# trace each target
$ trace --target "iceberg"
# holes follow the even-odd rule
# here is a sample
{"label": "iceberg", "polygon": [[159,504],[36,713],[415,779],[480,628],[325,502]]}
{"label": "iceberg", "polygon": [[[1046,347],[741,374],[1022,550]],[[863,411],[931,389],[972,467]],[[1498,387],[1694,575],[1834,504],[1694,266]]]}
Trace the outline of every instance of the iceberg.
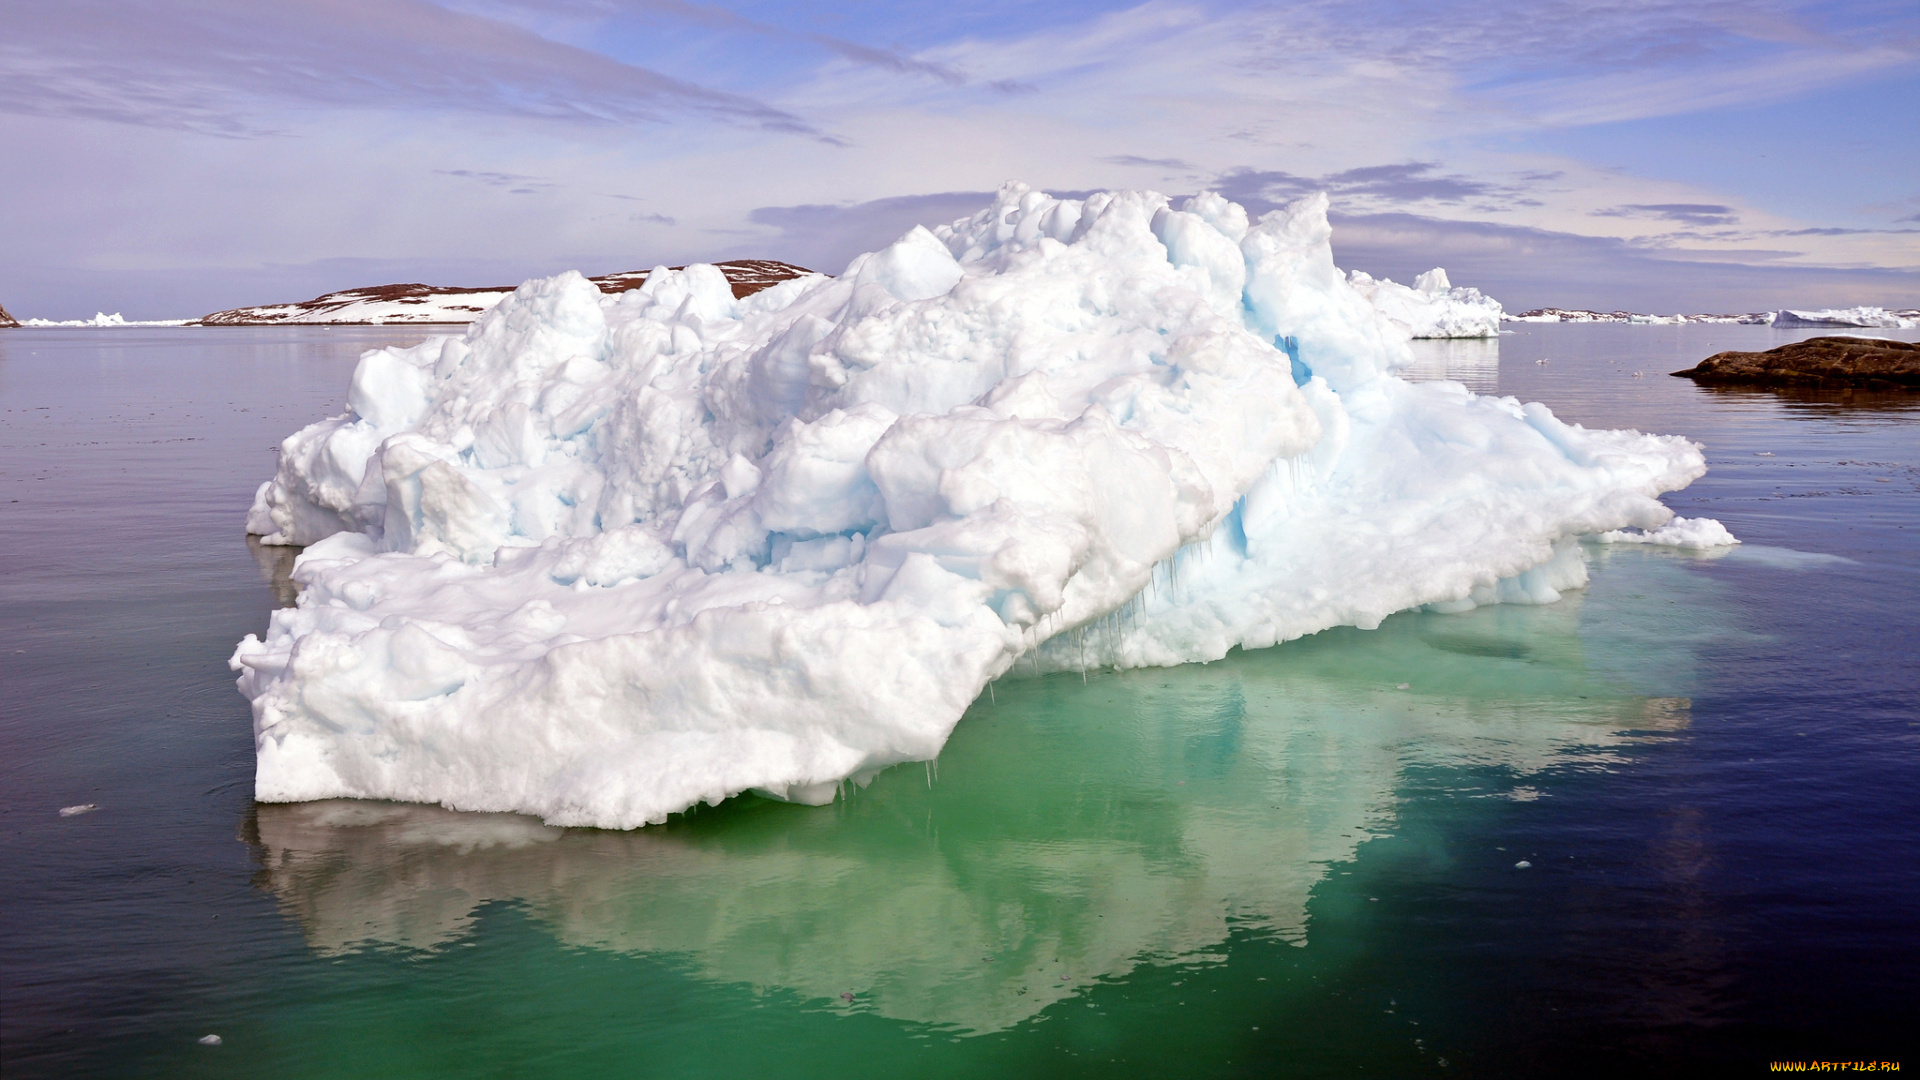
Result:
{"label": "iceberg", "polygon": [[1333,265],[1324,194],[1252,219],[1223,196],[1116,192],[1066,200],[1010,183],[980,213],[855,258],[837,279],[808,274],[738,298],[716,267],[655,268],[640,288],[609,297],[576,272],[524,283],[460,335],[366,353],[352,376],[346,412],[290,435],[246,522],[262,544],[303,547],[291,572],[302,595],[231,660],[254,713],[259,801],[374,798],[535,815],[552,824],[631,828],[748,791],[815,805],[899,762],[934,759],[971,700],[1008,672],[1201,663],[1346,624],[1370,629],[1398,610],[1550,602],[1587,580],[1580,535],[1661,528],[1673,515],[1657,498],[1705,473],[1701,449],[1685,439],[1564,424],[1542,406],[1394,376],[1413,360],[1407,335]]}
{"label": "iceberg", "polygon": [[33,328],[100,328],[123,327],[174,327],[188,325],[190,320],[127,320],[121,313],[107,314],[97,312],[93,318],[81,320],[51,320],[39,318],[31,318],[11,325]]}
{"label": "iceberg", "polygon": [[1868,328],[1913,328],[1920,325],[1920,312],[1891,312],[1881,307],[1861,306],[1847,309],[1793,310],[1784,309],[1775,313],[1771,325],[1778,327],[1845,327]]}
{"label": "iceberg", "polygon": [[1357,270],[1349,276],[1349,283],[1383,315],[1416,339],[1498,337],[1503,316],[1501,303],[1473,288],[1453,287],[1444,268],[1435,268],[1417,276],[1413,287],[1402,286],[1389,279],[1377,279]]}

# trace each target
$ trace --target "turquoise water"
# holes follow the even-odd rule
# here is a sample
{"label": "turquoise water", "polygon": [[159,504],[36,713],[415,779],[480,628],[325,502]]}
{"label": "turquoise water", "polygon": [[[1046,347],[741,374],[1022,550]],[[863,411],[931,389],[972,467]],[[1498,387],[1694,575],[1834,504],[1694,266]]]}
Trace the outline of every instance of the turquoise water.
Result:
{"label": "turquoise water", "polygon": [[1004,680],[972,708],[937,763],[899,767],[820,809],[743,798],[634,833],[552,829],[532,819],[377,803],[252,804],[249,716],[223,663],[236,638],[265,624],[280,554],[246,547],[238,525],[280,434],[337,404],[356,352],[400,330],[50,331],[0,335],[0,561],[0,772],[10,887],[1,902],[7,1076],[580,1076],[1533,1075],[1626,1067],[1654,1073],[1792,1057],[1899,1058],[1920,959],[1916,603],[1920,601],[1920,448],[1909,398],[1814,399],[1704,391],[1662,374],[1719,348],[1774,344],[1766,327],[1540,327],[1489,344],[1433,344],[1419,373],[1546,401],[1572,420],[1686,433],[1707,442],[1714,472],[1669,503],[1722,519],[1749,544],[1720,554],[1589,547],[1593,585],[1556,605],[1399,616],[1198,667]]}

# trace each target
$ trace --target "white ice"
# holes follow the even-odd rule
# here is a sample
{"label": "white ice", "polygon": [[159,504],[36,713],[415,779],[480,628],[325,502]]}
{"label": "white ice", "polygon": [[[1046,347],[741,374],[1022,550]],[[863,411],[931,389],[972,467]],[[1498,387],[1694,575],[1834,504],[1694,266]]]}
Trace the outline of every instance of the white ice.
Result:
{"label": "white ice", "polygon": [[1920,313],[1908,312],[1892,312],[1880,307],[1862,306],[1847,309],[1781,310],[1775,314],[1771,324],[1777,327],[1853,327],[1876,328],[1909,328],[1920,327]]}
{"label": "white ice", "polygon": [[1719,521],[1709,518],[1687,518],[1677,516],[1656,530],[1615,530],[1600,534],[1595,538],[1598,542],[1611,544],[1620,543],[1644,544],[1698,550],[1731,546],[1741,544]]}
{"label": "white ice", "polygon": [[1503,314],[1501,303],[1475,289],[1452,286],[1444,269],[1436,268],[1416,276],[1414,287],[1401,286],[1389,279],[1377,279],[1356,270],[1349,277],[1349,283],[1383,315],[1415,339],[1498,337]]}
{"label": "white ice", "polygon": [[80,320],[53,320],[34,318],[21,320],[18,325],[29,328],[81,328],[182,326],[187,324],[188,320],[126,320],[121,313],[110,314],[98,313],[90,319]]}
{"label": "white ice", "polygon": [[1699,448],[1683,439],[1569,426],[1540,406],[1392,376],[1410,360],[1406,329],[1380,313],[1333,264],[1323,195],[1252,220],[1224,197],[1121,192],[1063,201],[1012,183],[980,214],[856,258],[838,278],[801,277],[737,301],[716,268],[656,269],[641,289],[606,297],[577,273],[527,282],[460,336],[367,353],[353,376],[346,413],[291,435],[247,522],[266,543],[306,546],[293,571],[305,592],[233,656],[256,720],[256,796],[266,802],[361,796],[535,814],[552,823],[631,827],[751,789],[814,803],[892,763],[934,758],[970,700],[1023,659],[1038,668],[1198,662],[1415,607],[1550,601],[1586,580],[1578,536],[1669,522],[1658,497],[1705,472]]}

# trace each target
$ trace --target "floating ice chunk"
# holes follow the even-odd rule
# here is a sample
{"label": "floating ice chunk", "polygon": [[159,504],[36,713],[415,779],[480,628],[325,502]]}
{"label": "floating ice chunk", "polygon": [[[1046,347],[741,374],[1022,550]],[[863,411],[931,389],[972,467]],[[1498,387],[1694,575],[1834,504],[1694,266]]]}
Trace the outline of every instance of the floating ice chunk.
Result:
{"label": "floating ice chunk", "polygon": [[[460,335],[366,354],[354,376],[348,412],[293,434],[247,518],[262,542],[298,546],[299,601],[233,655],[255,715],[258,799],[384,798],[536,814],[553,823],[629,827],[751,790],[810,804],[889,764],[934,758],[969,701],[1022,658],[1039,667],[1138,666],[1202,661],[1345,624],[1369,627],[1406,608],[1550,602],[1587,580],[1577,536],[1666,521],[1657,497],[1705,471],[1699,449],[1685,440],[1565,425],[1540,406],[1390,376],[1410,359],[1405,332],[1384,319],[1332,262],[1324,195],[1253,220],[1223,197],[1119,192],[1066,201],[1011,183],[980,213],[855,259],[841,279],[798,278],[736,302],[716,268],[655,269],[642,287],[610,298],[576,273],[525,283]],[[1457,293],[1435,274],[1422,296]]]}
{"label": "floating ice chunk", "polygon": [[1771,324],[1777,327],[1855,327],[1878,328],[1912,328],[1920,325],[1920,320],[1912,317],[1913,313],[1892,313],[1881,307],[1862,306],[1847,309],[1781,310],[1772,317]]}
{"label": "floating ice chunk", "polygon": [[1444,268],[1436,268],[1417,276],[1412,288],[1356,271],[1349,275],[1349,283],[1383,315],[1414,338],[1477,338],[1498,336],[1503,315],[1501,303],[1475,289],[1452,287]]}
{"label": "floating ice chunk", "polygon": [[223,1044],[223,1040],[221,1036],[217,1034],[207,1034],[197,1040],[199,1044],[207,1046],[218,1046]]}
{"label": "floating ice chunk", "polygon": [[89,803],[62,807],[58,812],[60,817],[72,817],[88,813],[98,809],[97,805]]}
{"label": "floating ice chunk", "polygon": [[[37,318],[22,319],[17,325],[32,328],[100,328],[178,326],[187,325],[191,320],[128,320],[120,313],[109,314],[97,313],[93,318],[81,320],[52,320]],[[1,321],[0,325],[11,325]]]}
{"label": "floating ice chunk", "polygon": [[1658,545],[1698,550],[1738,545],[1742,542],[1736,538],[1718,521],[1710,518],[1686,518],[1676,516],[1664,526],[1654,530],[1614,530],[1596,536],[1597,542],[1609,544],[1622,543]]}
{"label": "floating ice chunk", "polygon": [[1532,865],[1530,861],[1526,860],[1520,860],[1514,864],[1516,869],[1520,869],[1522,870],[1531,868]]}

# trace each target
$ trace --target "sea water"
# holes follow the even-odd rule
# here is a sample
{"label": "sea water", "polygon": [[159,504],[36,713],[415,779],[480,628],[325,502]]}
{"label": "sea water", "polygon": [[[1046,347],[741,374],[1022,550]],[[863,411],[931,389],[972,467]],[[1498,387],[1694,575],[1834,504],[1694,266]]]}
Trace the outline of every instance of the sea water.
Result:
{"label": "sea water", "polygon": [[637,832],[552,829],[533,819],[380,803],[253,804],[251,722],[224,663],[231,644],[291,597],[285,551],[247,547],[240,520],[285,431],[338,409],[358,351],[421,336],[404,328],[27,330],[0,336],[0,813],[8,887],[0,891],[0,1059],[11,1076],[1186,1075],[1509,1075],[1616,1065],[1663,1071],[1705,1061],[1762,1069],[1772,1059],[1897,1059],[1920,965],[1919,675],[1912,661],[1920,594],[1920,404],[1913,396],[1706,390],[1665,375],[1722,348],[1763,348],[1815,333],[1740,326],[1523,325],[1495,342],[1425,342],[1415,375],[1545,402],[1571,422],[1684,434],[1706,443],[1712,471],[1668,504],[1725,522],[1746,544],[1715,554],[1591,547],[1592,586],[1552,606],[1393,616],[1376,631],[1338,630],[1200,667],[1004,678],[973,706],[937,763],[898,766],[822,808],[740,798]]}

